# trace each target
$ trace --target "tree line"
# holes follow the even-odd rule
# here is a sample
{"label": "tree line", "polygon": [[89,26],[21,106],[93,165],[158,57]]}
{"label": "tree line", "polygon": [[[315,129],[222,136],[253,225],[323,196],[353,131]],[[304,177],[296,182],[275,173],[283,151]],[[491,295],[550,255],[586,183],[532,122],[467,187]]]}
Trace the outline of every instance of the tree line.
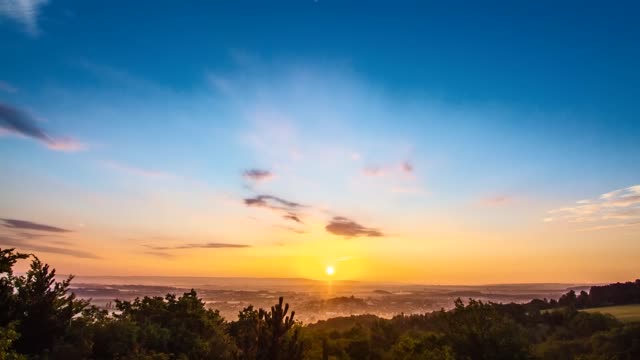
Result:
{"label": "tree line", "polygon": [[[503,304],[473,300],[456,300],[453,309],[415,315],[400,315],[388,320],[368,315],[335,318],[304,326],[295,319],[295,314],[282,299],[269,309],[256,309],[252,305],[240,311],[236,320],[227,321],[216,310],[208,309],[193,289],[180,296],[148,297],[131,301],[115,301],[115,312],[109,313],[77,298],[69,289],[73,277],[60,281],[55,281],[55,271],[36,257],[7,250],[0,250],[0,360],[37,359],[242,359],[276,360],[421,359],[427,360],[474,359],[640,359],[640,324],[624,324],[609,315],[585,313],[578,310],[575,302],[580,296],[566,294],[558,300],[534,300],[525,304]],[[604,290],[596,290],[598,304],[608,304],[619,297],[604,294],[619,294],[621,286],[613,286]],[[24,275],[15,275],[12,270],[16,262],[30,257],[32,265]]]}

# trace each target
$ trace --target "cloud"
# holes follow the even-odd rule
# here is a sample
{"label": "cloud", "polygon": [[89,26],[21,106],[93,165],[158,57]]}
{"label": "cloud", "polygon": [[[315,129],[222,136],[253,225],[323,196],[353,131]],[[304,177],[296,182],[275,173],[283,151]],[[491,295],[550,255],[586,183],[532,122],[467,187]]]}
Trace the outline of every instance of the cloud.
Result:
{"label": "cloud", "polygon": [[299,229],[289,226],[278,226],[279,228],[298,234],[307,234],[307,231]]}
{"label": "cloud", "polygon": [[243,177],[249,180],[255,181],[256,182],[260,182],[269,180],[273,178],[274,174],[271,172],[267,170],[257,169],[253,168],[255,169],[249,169],[244,171],[243,173]]}
{"label": "cloud", "polygon": [[142,245],[148,248],[154,250],[164,250],[187,249],[210,249],[214,248],[218,249],[219,248],[246,248],[251,247],[250,245],[242,244],[218,243],[214,242],[210,242],[208,243],[194,243],[172,246],[170,246]]}
{"label": "cloud", "polygon": [[131,174],[144,177],[153,178],[165,178],[173,176],[168,173],[160,171],[147,169],[142,168],[129,165],[114,161],[109,160],[102,163],[107,167],[121,172],[125,172]]}
{"label": "cloud", "polygon": [[500,195],[496,196],[485,198],[481,200],[481,205],[489,207],[498,207],[505,206],[510,204],[514,201],[511,197],[504,195]]}
{"label": "cloud", "polygon": [[592,231],[610,229],[615,228],[619,228],[640,225],[640,220],[639,222],[623,223],[607,225],[601,225],[592,227],[584,228],[577,231]]}
{"label": "cloud", "polygon": [[363,168],[362,173],[364,176],[373,177],[380,177],[392,175],[412,175],[414,172],[414,165],[408,161],[404,161],[398,164],[387,166],[373,166],[373,165]]}
{"label": "cloud", "polygon": [[23,220],[11,219],[2,218],[0,221],[4,222],[4,226],[8,228],[16,229],[33,230],[50,232],[59,233],[64,233],[71,232],[71,230],[61,228],[47,225],[37,223]]}
{"label": "cloud", "polygon": [[284,217],[282,218],[294,221],[298,223],[303,223],[299,217],[297,215],[293,213],[290,213],[282,216]]}
{"label": "cloud", "polygon": [[33,117],[23,111],[8,105],[0,103],[0,129],[4,129],[2,133],[26,137],[39,141],[51,150],[73,152],[83,150],[87,147],[85,145],[71,138],[58,138],[52,136],[39,127]]}
{"label": "cloud", "polygon": [[234,87],[232,82],[227,78],[211,72],[206,72],[206,78],[210,85],[216,90],[222,94],[227,95],[232,95],[234,91]]}
{"label": "cloud", "polygon": [[92,253],[80,250],[57,247],[41,244],[34,243],[24,239],[18,239],[11,237],[0,235],[0,244],[7,246],[14,247],[22,250],[38,252],[52,253],[66,255],[80,258],[93,259],[99,259],[101,258]]}
{"label": "cloud", "polygon": [[268,195],[259,195],[252,198],[245,198],[244,203],[248,206],[265,207],[269,208],[282,209],[295,209],[304,206],[295,202],[288,201],[279,197]]}
{"label": "cloud", "polygon": [[11,19],[20,23],[25,27],[25,31],[31,35],[34,36],[38,35],[39,31],[37,23],[38,16],[41,11],[41,7],[48,3],[48,0],[0,0],[0,15]]}
{"label": "cloud", "polygon": [[86,144],[77,141],[77,140],[70,138],[57,138],[45,144],[49,149],[58,151],[67,152],[76,152],[85,150],[87,148]]}
{"label": "cloud", "polygon": [[175,258],[175,256],[171,254],[159,251],[145,251],[144,254],[151,255],[157,257],[168,259]]}
{"label": "cloud", "polygon": [[19,90],[17,88],[6,82],[0,80],[0,91],[3,91],[9,93],[15,93]]}
{"label": "cloud", "polygon": [[295,222],[301,224],[303,223],[298,212],[305,205],[283,199],[282,198],[270,195],[259,195],[257,196],[243,199],[245,205],[252,207],[256,207],[268,209],[276,212],[281,213],[283,219]]}
{"label": "cloud", "polygon": [[410,162],[406,161],[402,163],[400,167],[402,172],[406,173],[408,174],[413,173],[414,169],[413,165]]}
{"label": "cloud", "polygon": [[349,219],[344,217],[337,216],[332,218],[328,225],[326,225],[325,230],[333,234],[348,237],[358,237],[362,236],[373,237],[380,237],[384,236],[382,232],[376,229],[372,228],[368,228],[361,225]]}
{"label": "cloud", "polygon": [[17,237],[18,236],[21,238],[29,239],[33,239],[51,236],[50,234],[37,234],[21,231],[17,231],[14,233]]}
{"label": "cloud", "polygon": [[545,222],[559,221],[563,221],[575,223],[610,222],[607,224],[587,228],[584,230],[597,230],[607,228],[621,227],[636,224],[627,222],[629,221],[640,220],[640,185],[636,185],[621,189],[605,193],[594,199],[588,199],[577,201],[574,205],[555,209],[548,211],[549,217],[545,218]]}

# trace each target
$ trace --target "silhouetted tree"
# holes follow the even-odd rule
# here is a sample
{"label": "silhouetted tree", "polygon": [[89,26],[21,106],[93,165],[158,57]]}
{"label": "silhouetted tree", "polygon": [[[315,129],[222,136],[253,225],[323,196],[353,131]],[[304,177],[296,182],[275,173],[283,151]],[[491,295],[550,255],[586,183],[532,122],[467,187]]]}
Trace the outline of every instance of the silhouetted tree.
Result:
{"label": "silhouetted tree", "polygon": [[558,303],[559,306],[570,307],[575,307],[576,305],[576,295],[574,290],[570,290],[570,291],[563,295],[559,298]]}
{"label": "silhouetted tree", "polygon": [[586,291],[581,291],[579,295],[577,296],[576,300],[575,305],[577,309],[582,309],[586,308],[590,306],[590,300],[589,295]]}
{"label": "silhouetted tree", "polygon": [[59,282],[55,280],[55,271],[34,256],[30,268],[24,276],[13,276],[12,268],[18,259],[26,259],[28,255],[17,253],[12,249],[0,250],[0,300],[1,326],[13,326],[18,335],[13,341],[12,347],[21,354],[36,355],[47,354],[52,350],[56,342],[66,331],[73,317],[78,314],[88,305],[88,301],[77,300],[75,294],[68,292],[69,285],[73,277],[69,276],[66,280]]}
{"label": "silhouetted tree", "polygon": [[0,249],[0,326],[5,327],[16,320],[16,312],[17,300],[15,296],[15,287],[14,285],[15,279],[13,275],[13,267],[18,260],[28,258],[29,254],[15,253],[13,249]]}
{"label": "silhouetted tree", "polygon": [[299,325],[294,320],[295,313],[293,310],[289,316],[289,304],[283,304],[283,298],[280,297],[278,303],[271,307],[270,312],[263,309],[255,310],[252,305],[244,309],[239,313],[238,320],[230,324],[230,332],[235,339],[238,350],[238,358],[243,359],[274,360],[294,360],[303,359],[304,343],[300,337]]}
{"label": "silhouetted tree", "polygon": [[603,306],[614,305],[635,304],[640,303],[640,279],[638,279],[634,282],[618,283],[601,286],[594,286],[590,288],[589,294],[590,306],[596,307]]}

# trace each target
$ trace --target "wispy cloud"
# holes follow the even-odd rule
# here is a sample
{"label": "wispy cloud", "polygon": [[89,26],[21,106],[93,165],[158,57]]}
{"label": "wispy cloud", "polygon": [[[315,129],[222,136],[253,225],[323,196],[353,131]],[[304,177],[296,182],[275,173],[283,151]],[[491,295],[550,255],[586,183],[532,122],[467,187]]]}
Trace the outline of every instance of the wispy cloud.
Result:
{"label": "wispy cloud", "polygon": [[0,80],[0,91],[1,91],[9,93],[15,93],[19,90],[17,88],[8,83],[4,81]]}
{"label": "wispy cloud", "polygon": [[274,175],[271,171],[261,169],[257,169],[253,168],[255,169],[250,169],[246,170],[243,172],[243,176],[245,179],[257,182],[261,182],[266,181],[271,179],[275,176]]}
{"label": "wispy cloud", "polygon": [[60,137],[55,137],[49,134],[39,126],[33,117],[27,113],[21,110],[5,104],[0,103],[0,129],[4,129],[3,134],[20,136],[30,138],[39,141],[51,150],[72,152],[84,150],[87,146],[71,138]]}
{"label": "wispy cloud", "polygon": [[270,195],[259,195],[252,198],[245,198],[244,203],[249,206],[265,207],[269,208],[286,209],[296,209],[304,206],[298,203],[286,200],[282,198]]}
{"label": "wispy cloud", "polygon": [[628,221],[640,220],[640,185],[635,185],[626,188],[620,189],[605,193],[594,199],[586,199],[578,201],[572,206],[555,209],[548,211],[549,216],[545,218],[545,222],[560,221],[564,221],[578,223],[601,222],[605,221],[610,223],[604,225],[587,228],[593,230],[608,228],[629,226],[635,224]]}
{"label": "wispy cloud", "polygon": [[34,37],[39,34],[39,30],[37,22],[42,7],[48,3],[48,0],[0,0],[0,15],[11,19],[21,24],[25,27],[25,31]]}
{"label": "wispy cloud", "polygon": [[282,198],[270,195],[259,195],[257,196],[243,199],[245,205],[252,207],[256,207],[268,209],[280,213],[283,219],[293,221],[297,223],[302,223],[299,212],[299,210],[305,206],[296,202],[286,200]]}
{"label": "wispy cloud", "polygon": [[167,178],[173,176],[170,174],[165,172],[154,170],[142,168],[110,160],[102,162],[107,167],[114,170],[140,176],[152,178]]}
{"label": "wispy cloud", "polygon": [[15,235],[21,238],[29,239],[33,239],[51,236],[50,234],[37,233],[37,234],[27,232],[23,231],[15,231]]}
{"label": "wispy cloud", "polygon": [[506,206],[513,203],[513,198],[509,196],[505,195],[497,195],[495,196],[487,197],[480,200],[480,204],[487,207],[501,207]]}
{"label": "wispy cloud", "polygon": [[377,229],[373,228],[368,228],[361,225],[349,219],[344,217],[337,216],[332,218],[328,225],[324,228],[330,233],[337,235],[348,237],[358,237],[362,236],[371,237],[380,237],[384,236],[382,232]]}
{"label": "wispy cloud", "polygon": [[77,140],[70,138],[58,138],[51,141],[46,144],[49,149],[58,151],[67,152],[76,152],[84,150],[87,148],[86,144],[77,141]]}
{"label": "wispy cloud", "polygon": [[406,161],[404,161],[400,166],[401,171],[408,174],[413,173],[414,169],[414,167],[410,162]]}
{"label": "wispy cloud", "polygon": [[284,217],[282,218],[286,219],[291,220],[298,223],[302,223],[302,221],[299,217],[299,216],[293,213],[289,213],[282,216]]}
{"label": "wispy cloud", "polygon": [[56,247],[27,240],[8,236],[0,235],[0,244],[6,246],[18,248],[18,250],[50,253],[66,255],[80,258],[93,259],[100,259],[100,257],[92,253],[80,250],[60,247]]}
{"label": "wispy cloud", "polygon": [[155,251],[145,251],[144,254],[166,259],[171,259],[176,257],[172,254],[166,253],[167,252]]}
{"label": "wispy cloud", "polygon": [[59,233],[63,233],[72,232],[69,230],[57,227],[33,222],[24,220],[12,219],[4,218],[0,219],[5,227],[13,229],[34,230],[41,231]]}
{"label": "wispy cloud", "polygon": [[209,249],[232,248],[247,248],[252,246],[245,244],[220,243],[214,242],[210,242],[208,243],[193,243],[171,246],[142,245],[148,248],[154,250],[165,250],[188,249]]}
{"label": "wispy cloud", "polygon": [[411,162],[407,161],[403,161],[398,164],[386,166],[379,166],[371,165],[366,167],[362,169],[362,173],[364,176],[375,177],[379,177],[393,175],[412,175],[414,172],[414,166]]}
{"label": "wispy cloud", "polygon": [[585,228],[578,230],[579,231],[590,231],[603,230],[616,228],[620,228],[640,225],[640,221],[637,222],[625,223],[612,224],[608,225],[602,225]]}
{"label": "wispy cloud", "polygon": [[298,234],[307,234],[307,231],[300,229],[294,228],[296,227],[286,226],[278,226],[279,228]]}
{"label": "wispy cloud", "polygon": [[231,80],[225,77],[215,73],[211,72],[207,72],[205,75],[208,82],[215,90],[222,94],[227,95],[232,95],[234,91],[234,87]]}

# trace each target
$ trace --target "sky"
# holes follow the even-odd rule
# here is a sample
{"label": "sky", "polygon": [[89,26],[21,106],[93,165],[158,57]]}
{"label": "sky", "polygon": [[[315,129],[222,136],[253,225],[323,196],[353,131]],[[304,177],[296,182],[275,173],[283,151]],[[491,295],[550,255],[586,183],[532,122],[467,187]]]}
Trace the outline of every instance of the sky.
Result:
{"label": "sky", "polygon": [[640,273],[640,6],[637,2],[555,2],[303,1],[140,1],[0,0],[0,246],[33,253],[65,274],[306,278],[436,284],[631,281]]}

